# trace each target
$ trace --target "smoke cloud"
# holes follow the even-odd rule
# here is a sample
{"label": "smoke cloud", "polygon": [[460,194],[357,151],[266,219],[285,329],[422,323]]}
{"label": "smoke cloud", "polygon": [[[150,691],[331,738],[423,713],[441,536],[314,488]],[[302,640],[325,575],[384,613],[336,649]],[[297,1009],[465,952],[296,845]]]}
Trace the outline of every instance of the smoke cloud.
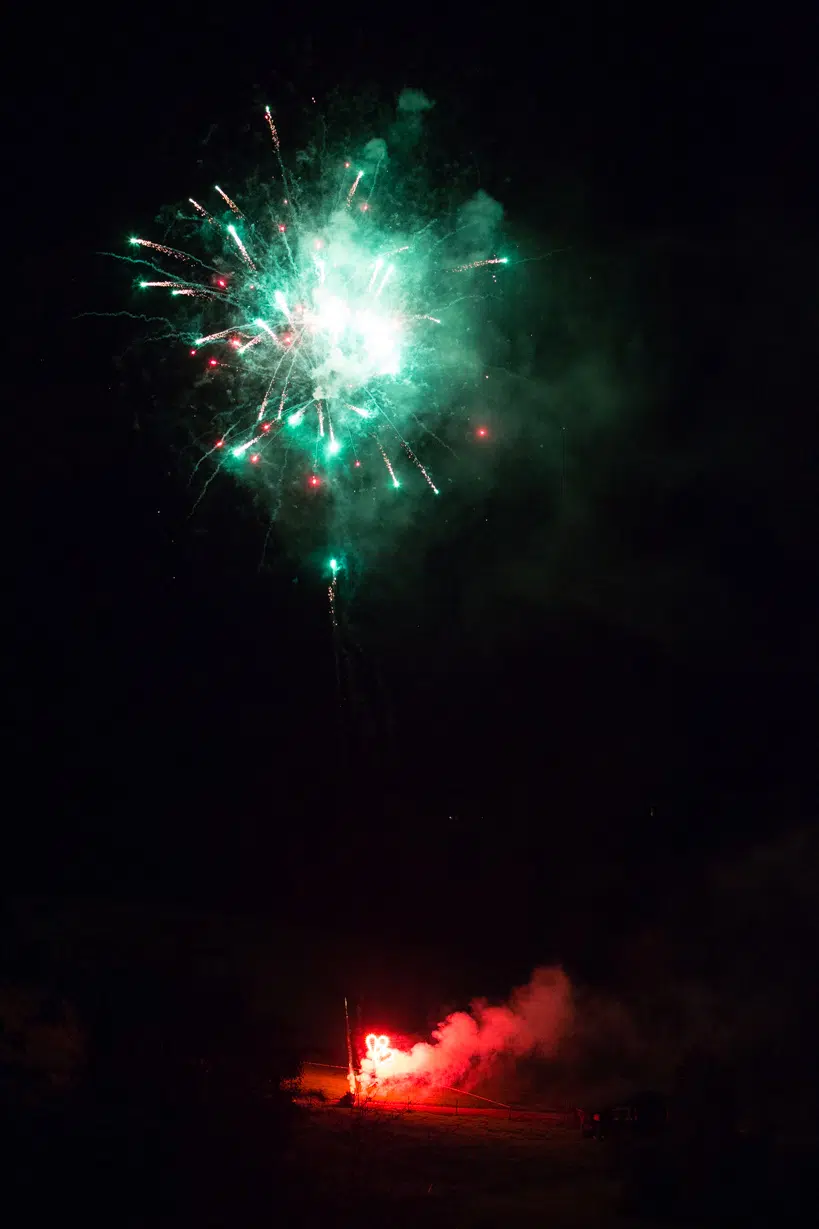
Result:
{"label": "smoke cloud", "polygon": [[377,166],[387,157],[387,142],[382,138],[375,138],[371,139],[364,147],[361,160],[370,167]]}
{"label": "smoke cloud", "polygon": [[389,134],[391,144],[406,151],[412,148],[421,137],[424,113],[430,110],[435,105],[421,90],[406,88],[399,93],[396,106],[396,117]]}
{"label": "smoke cloud", "polygon": [[457,229],[458,238],[468,260],[483,259],[492,254],[493,248],[504,213],[503,206],[486,192],[481,189],[459,209]]}
{"label": "smoke cloud", "polygon": [[368,1058],[362,1064],[362,1081],[365,1091],[373,1089],[373,1083],[394,1085],[411,1084],[415,1093],[428,1089],[457,1086],[467,1088],[486,1078],[498,1060],[536,1055],[543,1057],[552,1056],[569,1028],[573,1013],[570,982],[560,968],[540,968],[535,971],[528,985],[516,990],[507,1005],[493,1006],[483,1001],[473,1003],[470,1011],[452,1013],[434,1030],[431,1041],[417,1043],[408,1051],[394,1049],[386,1060],[375,1064]]}
{"label": "smoke cloud", "polygon": [[397,102],[397,109],[399,113],[412,114],[417,114],[432,108],[434,104],[420,89],[406,88],[400,92]]}

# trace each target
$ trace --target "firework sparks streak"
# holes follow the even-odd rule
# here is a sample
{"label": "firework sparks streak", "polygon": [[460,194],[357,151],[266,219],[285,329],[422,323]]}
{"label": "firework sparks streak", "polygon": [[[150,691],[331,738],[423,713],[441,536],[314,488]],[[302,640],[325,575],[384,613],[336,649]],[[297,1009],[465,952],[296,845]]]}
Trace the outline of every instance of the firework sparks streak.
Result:
{"label": "firework sparks streak", "polygon": [[349,190],[347,197],[347,207],[350,207],[363,174],[362,170],[358,172],[352,185]]}
{"label": "firework sparks streak", "polygon": [[244,244],[238,234],[234,226],[230,225],[228,230],[236,245],[241,253],[243,258],[251,269],[255,271],[256,267],[250,257]]}
{"label": "firework sparks streak", "polygon": [[507,264],[507,258],[486,258],[488,259],[478,260],[449,269],[450,273],[459,273],[492,265]]}
{"label": "firework sparks streak", "polygon": [[328,594],[332,627],[336,629],[338,625],[336,607],[336,600],[337,578],[334,576],[332,581],[328,587]]}
{"label": "firework sparks streak", "polygon": [[280,151],[280,144],[277,130],[273,121],[270,108],[266,106],[265,113],[266,119],[270,130],[273,143],[277,153]]}
{"label": "firework sparks streak", "polygon": [[241,211],[232,199],[218,186],[216,186],[215,190],[222,198],[232,211],[236,215],[241,218],[243,215]]}
{"label": "firework sparks streak", "polygon": [[[252,473],[254,483],[275,485],[278,508],[285,465],[301,462],[304,487],[326,489],[333,497],[367,490],[399,489],[394,456],[406,457],[436,495],[439,489],[416,451],[432,435],[428,423],[457,401],[451,389],[462,388],[468,363],[460,368],[451,356],[469,352],[467,307],[456,310],[448,299],[449,274],[507,262],[495,256],[456,265],[467,253],[449,246],[421,207],[408,207],[389,170],[380,171],[378,197],[371,191],[362,205],[359,184],[373,171],[335,158],[329,169],[313,158],[297,181],[284,170],[277,130],[269,109],[264,112],[280,168],[279,187],[248,188],[239,205],[219,186],[215,209],[188,198],[196,215],[177,216],[192,251],[147,239],[129,240],[152,257],[134,262],[148,265],[159,276],[139,283],[140,291],[163,292],[190,306],[176,333],[192,357],[201,361],[197,411],[211,412],[212,433],[203,450],[220,466]],[[367,457],[381,457],[390,481],[379,480],[376,466],[367,474]],[[420,424],[423,435],[411,445],[406,438]],[[272,449],[281,451],[280,464],[270,464]],[[230,449],[216,443],[231,437]]]}

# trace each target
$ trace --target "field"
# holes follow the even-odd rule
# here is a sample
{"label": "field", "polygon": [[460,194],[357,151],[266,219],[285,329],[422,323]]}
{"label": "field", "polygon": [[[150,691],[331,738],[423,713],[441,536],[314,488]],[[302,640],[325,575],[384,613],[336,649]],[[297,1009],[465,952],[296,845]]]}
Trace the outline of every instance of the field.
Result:
{"label": "field", "polygon": [[656,1229],[673,1224],[676,1229],[744,1229],[805,1223],[804,1208],[815,1207],[815,1140],[799,1137],[774,1139],[730,1126],[718,1102],[699,1104],[692,1115],[683,1104],[667,1126],[656,1132],[615,1132],[602,1141],[583,1139],[573,1113],[501,1107],[461,1093],[435,1094],[436,1105],[384,1099],[355,1109],[336,1104],[347,1088],[345,1069],[312,1065],[304,1068],[299,1105],[284,1171],[296,1223],[331,1223],[335,1226],[438,1226],[452,1229],[600,1227]]}
{"label": "field", "polygon": [[[303,1099],[287,1164],[295,1189],[304,1189],[338,1224],[443,1225],[475,1229],[497,1225],[567,1227],[579,1226],[638,1225],[651,1229],[651,1220],[633,1221],[621,1214],[622,1186],[612,1149],[580,1138],[579,1129],[556,1115],[510,1113],[487,1106],[488,1112],[464,1111],[463,1102],[407,1109],[405,1103],[351,1110],[332,1103],[347,1089],[344,1070],[310,1067],[305,1072],[303,1091],[314,1090],[313,1099]],[[327,1100],[323,1102],[315,1095],[320,1089]]]}
{"label": "field", "polygon": [[[346,1208],[350,1222],[462,1226],[466,1229],[496,1225],[568,1227],[638,1224],[620,1214],[621,1184],[613,1171],[611,1150],[581,1139],[576,1129],[540,1121],[422,1111],[387,1112],[357,1111],[335,1107],[318,1107],[301,1114],[289,1160],[291,1177],[325,1208]],[[651,1222],[641,1218],[639,1224],[648,1227]]]}

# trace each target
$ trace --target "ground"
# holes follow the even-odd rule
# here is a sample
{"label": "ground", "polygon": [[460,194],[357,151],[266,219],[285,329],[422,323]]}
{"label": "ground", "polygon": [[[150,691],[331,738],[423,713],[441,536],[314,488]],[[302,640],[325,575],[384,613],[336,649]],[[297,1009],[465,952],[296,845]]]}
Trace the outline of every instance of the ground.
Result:
{"label": "ground", "polygon": [[[306,1191],[333,1215],[360,1223],[455,1225],[468,1229],[496,1225],[567,1227],[617,1224],[625,1229],[633,1222],[623,1214],[623,1177],[616,1148],[582,1139],[573,1115],[513,1110],[450,1089],[436,1092],[433,1104],[420,1105],[405,1097],[385,1096],[357,1111],[335,1104],[348,1089],[345,1069],[311,1063],[304,1067],[300,1083],[300,1112],[287,1169],[295,1190]],[[639,1224],[650,1229],[651,1221],[641,1217]]]}
{"label": "ground", "polygon": [[291,1179],[327,1207],[345,1205],[351,1222],[462,1226],[466,1229],[497,1225],[566,1227],[640,1224],[647,1229],[654,1223],[642,1217],[638,1223],[621,1214],[622,1185],[616,1173],[610,1148],[581,1139],[576,1127],[540,1120],[422,1111],[358,1111],[320,1104],[300,1115],[288,1164]]}

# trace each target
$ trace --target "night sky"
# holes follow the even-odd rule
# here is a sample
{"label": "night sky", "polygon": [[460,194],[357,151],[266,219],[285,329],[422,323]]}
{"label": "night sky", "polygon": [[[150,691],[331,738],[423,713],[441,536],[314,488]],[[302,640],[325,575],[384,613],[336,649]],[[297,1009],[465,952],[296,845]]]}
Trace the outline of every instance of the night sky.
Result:
{"label": "night sky", "polygon": [[[220,6],[207,15],[137,8],[92,18],[62,12],[32,34],[21,59],[8,193],[18,217],[7,233],[14,279],[5,367],[6,459],[15,505],[5,529],[12,564],[4,880],[10,892],[130,899],[263,914],[294,924],[379,931],[502,965],[563,958],[599,970],[609,941],[676,919],[708,867],[813,819],[817,797],[816,335],[817,315],[815,31],[741,6],[701,23],[663,8],[630,20],[569,5],[527,17],[512,10],[340,10],[327,20]],[[556,254],[508,274],[499,317],[508,372],[486,452],[443,510],[426,506],[344,605],[346,665],[340,706],[324,586],[299,538],[274,531],[262,558],[267,525],[241,489],[224,482],[191,518],[190,464],[153,373],[121,358],[140,326],[81,314],[131,307],[128,273],[97,255],[148,229],[162,205],[195,193],[214,150],[231,150],[237,169],[261,99],[298,114],[311,96],[378,97],[387,106],[406,85],[432,97],[425,147],[504,204],[507,231],[520,251]]]}

